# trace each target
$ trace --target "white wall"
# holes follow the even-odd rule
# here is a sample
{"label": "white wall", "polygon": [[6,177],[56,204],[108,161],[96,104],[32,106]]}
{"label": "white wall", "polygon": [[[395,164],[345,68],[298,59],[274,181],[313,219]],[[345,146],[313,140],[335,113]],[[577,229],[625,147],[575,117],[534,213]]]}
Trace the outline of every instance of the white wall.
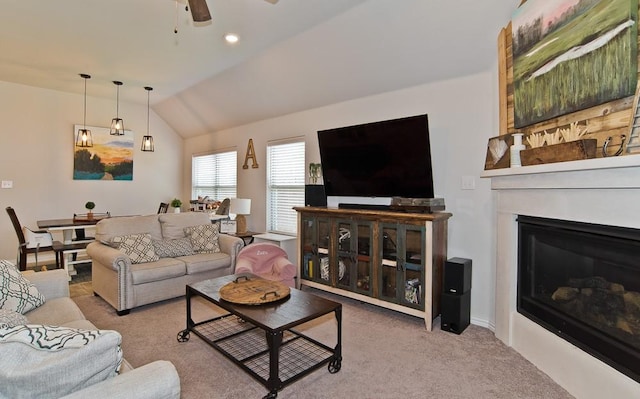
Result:
{"label": "white wall", "polygon": [[[95,212],[109,211],[114,215],[155,213],[160,201],[167,201],[179,195],[182,176],[182,138],[176,135],[152,110],[150,116],[150,131],[154,138],[156,151],[152,154],[139,151],[142,136],[147,132],[147,112],[146,101],[141,105],[121,102],[119,107],[120,117],[124,119],[126,128],[134,131],[134,173],[132,181],[73,181],[74,125],[83,123],[83,96],[4,82],[0,83],[0,180],[13,180],[13,189],[0,189],[0,205],[2,209],[0,219],[0,259],[16,260],[17,239],[9,218],[4,209],[8,206],[14,207],[22,224],[35,229],[37,219],[71,218],[74,213],[85,213],[84,204],[88,201],[95,201],[96,207]],[[111,100],[87,97],[87,125],[108,127],[115,114],[115,98]],[[141,100],[146,100],[146,92],[140,87]]]}
{"label": "white wall", "polygon": [[[473,259],[472,304],[472,318],[474,323],[489,326],[493,324],[494,312],[494,237],[491,194],[488,180],[478,179],[484,165],[487,138],[498,135],[496,118],[497,86],[494,73],[487,72],[458,79],[433,83],[300,112],[185,140],[184,153],[184,193],[190,193],[191,155],[224,148],[236,147],[238,154],[238,197],[252,198],[252,214],[247,218],[248,226],[252,231],[264,231],[266,224],[265,216],[266,146],[268,141],[299,136],[304,136],[307,146],[307,162],[320,162],[316,136],[318,130],[413,115],[427,112],[429,116],[435,191],[445,199],[447,210],[454,215],[449,222],[449,236],[448,255]],[[249,139],[253,140],[260,168],[242,169]],[[476,190],[461,190],[461,176],[474,176]]]}

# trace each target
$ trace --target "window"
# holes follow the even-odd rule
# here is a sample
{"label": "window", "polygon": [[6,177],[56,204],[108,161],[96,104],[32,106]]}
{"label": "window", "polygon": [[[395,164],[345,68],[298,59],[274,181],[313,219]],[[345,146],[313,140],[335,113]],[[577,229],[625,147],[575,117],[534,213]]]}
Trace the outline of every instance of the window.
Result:
{"label": "window", "polygon": [[192,158],[192,198],[204,197],[207,196],[213,200],[219,200],[236,197],[237,181],[237,151],[228,151],[211,154],[194,156]]}
{"label": "window", "polygon": [[282,143],[280,142],[267,145],[267,161],[268,165],[267,176],[267,230],[273,232],[297,234],[297,214],[292,208],[296,206],[304,206],[305,184],[305,145],[304,141]]}

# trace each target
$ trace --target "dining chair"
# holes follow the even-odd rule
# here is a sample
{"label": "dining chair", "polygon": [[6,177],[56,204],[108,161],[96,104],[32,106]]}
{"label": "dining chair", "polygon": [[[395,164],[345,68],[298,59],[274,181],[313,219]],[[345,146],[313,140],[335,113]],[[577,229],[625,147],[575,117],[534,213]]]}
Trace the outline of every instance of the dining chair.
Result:
{"label": "dining chair", "polygon": [[157,213],[159,214],[163,213],[167,213],[169,205],[168,203],[161,202],[159,206],[158,211]]}
{"label": "dining chair", "polygon": [[[29,243],[26,241],[22,225],[20,223],[15,211],[12,207],[7,207],[6,210],[10,218],[16,233],[19,242],[18,253],[18,263],[20,271],[26,271],[27,259],[28,254],[35,254],[36,268],[38,265],[38,253],[52,251],[56,253],[56,267],[59,267],[59,253],[52,247],[55,245],[62,245],[62,243],[58,241],[52,241],[52,245],[43,246],[37,245],[34,247],[30,247]],[[34,231],[35,234],[49,233],[45,231]]]}

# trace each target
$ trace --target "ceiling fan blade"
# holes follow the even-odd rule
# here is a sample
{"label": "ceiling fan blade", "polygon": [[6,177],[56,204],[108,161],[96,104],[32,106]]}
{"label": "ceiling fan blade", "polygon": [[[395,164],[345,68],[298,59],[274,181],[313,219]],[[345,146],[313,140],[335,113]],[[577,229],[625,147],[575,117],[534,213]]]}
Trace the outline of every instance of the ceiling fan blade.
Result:
{"label": "ceiling fan blade", "polygon": [[211,16],[207,5],[206,0],[188,0],[189,6],[194,22],[203,22],[211,20]]}
{"label": "ceiling fan blade", "polygon": [[279,0],[264,0],[272,4],[276,4]]}

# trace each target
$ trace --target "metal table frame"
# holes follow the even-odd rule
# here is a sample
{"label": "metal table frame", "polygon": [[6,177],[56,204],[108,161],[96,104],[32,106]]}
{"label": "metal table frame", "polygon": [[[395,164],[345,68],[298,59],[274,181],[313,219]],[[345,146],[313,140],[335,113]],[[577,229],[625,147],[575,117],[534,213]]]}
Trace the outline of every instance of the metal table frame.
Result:
{"label": "metal table frame", "polygon": [[[342,358],[341,352],[342,308],[341,304],[294,289],[291,290],[291,296],[280,301],[261,305],[237,305],[220,299],[216,292],[204,292],[196,288],[199,283],[186,286],[187,328],[179,332],[177,339],[181,342],[187,342],[191,331],[229,359],[267,388],[269,392],[263,399],[275,399],[279,390],[327,364],[330,373],[336,373],[340,370]],[[337,342],[334,349],[293,329],[293,327],[333,312],[337,322]],[[261,308],[268,312],[288,301],[293,301],[288,305],[297,306],[313,300],[322,302],[324,306],[320,310],[289,318],[286,322],[268,323],[255,315],[261,313],[256,309]],[[194,296],[199,296],[223,309],[228,313],[197,323],[192,320],[191,301]],[[233,275],[216,279],[208,280],[202,283],[213,282],[218,287],[234,280],[238,275]]]}

